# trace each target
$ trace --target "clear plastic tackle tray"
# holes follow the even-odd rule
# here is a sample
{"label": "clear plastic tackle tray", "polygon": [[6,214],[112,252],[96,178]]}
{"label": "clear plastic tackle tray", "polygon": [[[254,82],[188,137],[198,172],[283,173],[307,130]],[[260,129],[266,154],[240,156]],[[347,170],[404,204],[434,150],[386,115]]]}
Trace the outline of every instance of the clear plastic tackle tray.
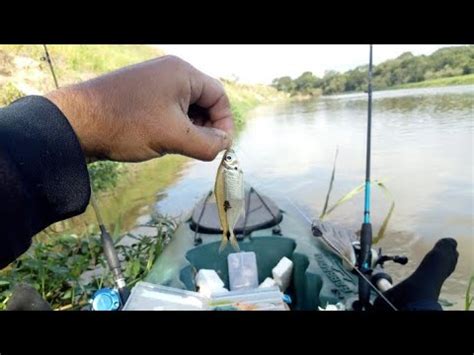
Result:
{"label": "clear plastic tackle tray", "polygon": [[198,293],[181,289],[168,287],[144,282],[138,282],[132,290],[123,310],[208,310],[208,299]]}

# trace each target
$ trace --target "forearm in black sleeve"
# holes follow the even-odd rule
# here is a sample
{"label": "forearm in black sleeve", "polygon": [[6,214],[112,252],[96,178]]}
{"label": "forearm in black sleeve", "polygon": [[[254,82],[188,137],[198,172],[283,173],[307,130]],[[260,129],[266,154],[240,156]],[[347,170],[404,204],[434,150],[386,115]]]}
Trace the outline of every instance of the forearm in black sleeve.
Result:
{"label": "forearm in black sleeve", "polygon": [[29,248],[33,236],[40,231],[53,223],[82,213],[87,206],[90,196],[89,178],[85,161],[79,142],[67,119],[53,103],[41,96],[28,96],[0,109],[0,269],[12,262]]}

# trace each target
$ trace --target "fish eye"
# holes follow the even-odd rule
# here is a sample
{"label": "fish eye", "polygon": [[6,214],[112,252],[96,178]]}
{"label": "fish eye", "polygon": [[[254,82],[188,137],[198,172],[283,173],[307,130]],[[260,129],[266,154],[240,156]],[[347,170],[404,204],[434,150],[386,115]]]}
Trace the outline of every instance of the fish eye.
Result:
{"label": "fish eye", "polygon": [[226,160],[230,161],[232,158],[229,154],[227,157],[226,155]]}

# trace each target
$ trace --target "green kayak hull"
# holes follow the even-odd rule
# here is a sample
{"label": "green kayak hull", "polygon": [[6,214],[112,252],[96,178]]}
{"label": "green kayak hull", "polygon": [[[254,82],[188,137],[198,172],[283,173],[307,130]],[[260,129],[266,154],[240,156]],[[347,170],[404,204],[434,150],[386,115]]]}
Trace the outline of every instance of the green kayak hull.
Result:
{"label": "green kayak hull", "polygon": [[[254,231],[247,237],[239,242],[240,250],[245,251],[252,251],[256,253],[259,283],[272,275],[272,269],[283,257],[287,257],[293,261],[294,265],[291,286],[285,291],[292,299],[291,310],[315,310],[342,302],[346,309],[351,309],[351,305],[358,297],[358,276],[344,267],[341,257],[331,251],[321,238],[313,236],[308,222],[297,214],[282,210],[282,219],[277,230],[270,228]],[[234,252],[230,245],[220,254],[218,250],[221,240],[221,234],[200,234],[202,242],[195,246],[195,232],[191,229],[192,221],[190,217],[176,229],[175,235],[155,262],[151,270],[144,280],[151,283],[195,291],[197,289],[193,278],[199,269],[215,269],[228,289],[227,255]],[[355,237],[354,233],[334,226],[326,222],[319,222],[323,233],[332,234],[332,239],[337,238],[340,245],[345,243],[349,245]]]}

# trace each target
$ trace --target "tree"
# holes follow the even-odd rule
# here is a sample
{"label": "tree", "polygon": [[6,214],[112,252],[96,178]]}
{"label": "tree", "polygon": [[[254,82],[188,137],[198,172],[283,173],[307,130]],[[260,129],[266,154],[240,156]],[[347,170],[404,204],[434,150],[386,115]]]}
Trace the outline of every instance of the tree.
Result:
{"label": "tree", "polygon": [[308,72],[305,72],[301,75],[294,81],[295,85],[295,90],[304,94],[312,94],[313,90],[317,88],[318,81],[318,77],[314,76],[312,72],[306,71]]}
{"label": "tree", "polygon": [[272,81],[272,86],[276,88],[277,90],[292,93],[295,88],[295,84],[292,79],[288,76],[284,76],[284,77],[277,78]]}
{"label": "tree", "polygon": [[[387,60],[373,68],[373,86],[377,89],[382,89],[406,83],[418,82],[426,80],[474,73],[474,45],[442,48],[428,56],[424,55],[415,56],[410,52],[406,52],[394,59]],[[289,92],[293,94],[300,93],[313,95],[319,90],[326,94],[355,91],[362,91],[367,89],[367,81],[368,65],[364,65],[340,74],[335,71],[326,71],[322,79],[318,78],[309,71],[305,72],[294,80],[287,76],[273,80],[273,86],[279,90]]]}

